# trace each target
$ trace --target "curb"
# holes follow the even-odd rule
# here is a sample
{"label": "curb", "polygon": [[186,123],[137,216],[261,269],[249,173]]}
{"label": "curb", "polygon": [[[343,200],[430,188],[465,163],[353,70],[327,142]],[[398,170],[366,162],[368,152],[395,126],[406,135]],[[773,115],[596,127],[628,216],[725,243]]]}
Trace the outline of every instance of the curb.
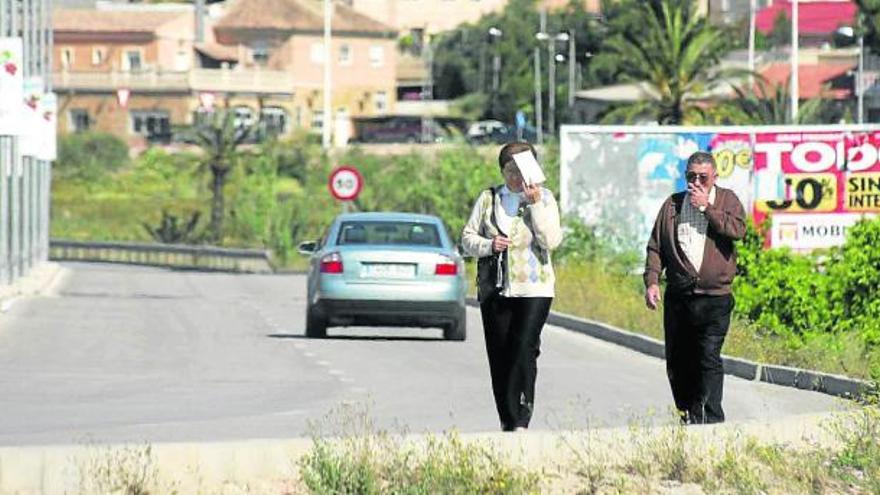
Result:
{"label": "curb", "polygon": [[[823,393],[844,398],[855,398],[874,387],[871,382],[822,372],[777,365],[759,363],[736,357],[722,356],[724,364],[724,373],[744,379]],[[660,359],[665,359],[665,347],[664,342],[644,335],[625,330],[603,323],[567,314],[551,311],[547,319],[547,323],[572,331],[578,332],[600,340],[612,343]],[[467,305],[479,307],[477,299],[470,296],[466,298]]]}
{"label": "curb", "polygon": [[49,261],[44,261],[33,267],[28,273],[12,282],[10,285],[0,286],[0,314],[8,312],[15,303],[22,298],[33,295],[45,293],[63,274],[65,269],[57,263]]}

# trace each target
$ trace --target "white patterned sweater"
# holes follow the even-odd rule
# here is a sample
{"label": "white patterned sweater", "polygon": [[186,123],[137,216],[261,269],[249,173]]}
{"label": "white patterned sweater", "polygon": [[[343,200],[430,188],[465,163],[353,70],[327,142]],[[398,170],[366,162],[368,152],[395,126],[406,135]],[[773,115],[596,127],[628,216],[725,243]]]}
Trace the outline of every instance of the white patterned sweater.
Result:
{"label": "white patterned sweater", "polygon": [[[554,297],[555,277],[551,261],[550,251],[558,247],[563,239],[558,206],[551,192],[542,187],[541,200],[534,204],[519,201],[520,195],[509,190],[506,185],[498,187],[494,205],[497,223],[511,241],[508,251],[507,268],[504,272],[504,285],[501,295],[508,297]],[[492,240],[499,233],[491,219],[492,192],[487,189],[480,194],[462,233],[462,246],[465,256],[483,257],[493,255]]]}

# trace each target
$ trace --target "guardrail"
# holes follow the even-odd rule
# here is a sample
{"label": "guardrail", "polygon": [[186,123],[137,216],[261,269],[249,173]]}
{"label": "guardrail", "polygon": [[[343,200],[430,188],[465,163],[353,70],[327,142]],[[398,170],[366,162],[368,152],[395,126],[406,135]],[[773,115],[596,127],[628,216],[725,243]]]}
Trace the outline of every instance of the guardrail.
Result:
{"label": "guardrail", "polygon": [[170,244],[158,244],[123,242],[104,242],[51,239],[49,247],[49,259],[59,261],[90,261],[144,265],[186,269],[256,273],[269,273],[274,272],[269,252],[265,250],[249,249],[220,248],[212,246],[201,246]]}

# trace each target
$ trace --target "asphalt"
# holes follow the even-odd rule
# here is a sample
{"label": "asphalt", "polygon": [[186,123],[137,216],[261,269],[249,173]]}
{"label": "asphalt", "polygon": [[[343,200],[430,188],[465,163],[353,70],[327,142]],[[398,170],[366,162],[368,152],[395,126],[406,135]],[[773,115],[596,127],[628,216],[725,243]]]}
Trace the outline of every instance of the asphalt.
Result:
{"label": "asphalt", "polygon": [[[497,431],[478,311],[468,308],[469,337],[465,343],[444,342],[439,329],[333,328],[325,341],[304,338],[304,275],[243,275],[178,271],[104,264],[63,264],[63,272],[42,295],[20,297],[0,319],[0,445],[14,446],[108,442],[209,442],[267,438],[298,438],[328,427],[327,419],[352,414],[337,412],[347,407],[363,408],[377,427],[418,433],[457,430],[470,433]],[[668,421],[671,401],[662,360],[549,324],[543,332],[533,430],[546,432],[583,427],[620,427],[635,420],[656,424]],[[758,421],[839,410],[845,402],[823,394],[728,376],[724,404],[731,422]]]}

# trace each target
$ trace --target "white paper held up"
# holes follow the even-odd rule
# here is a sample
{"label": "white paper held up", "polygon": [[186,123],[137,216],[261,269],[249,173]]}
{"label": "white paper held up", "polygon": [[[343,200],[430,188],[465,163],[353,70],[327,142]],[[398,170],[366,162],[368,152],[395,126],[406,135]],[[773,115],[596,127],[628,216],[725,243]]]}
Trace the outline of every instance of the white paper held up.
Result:
{"label": "white paper held up", "polygon": [[529,185],[539,184],[544,182],[546,178],[540,166],[531,151],[524,151],[519,153],[514,154],[513,158],[522,176],[525,183]]}

